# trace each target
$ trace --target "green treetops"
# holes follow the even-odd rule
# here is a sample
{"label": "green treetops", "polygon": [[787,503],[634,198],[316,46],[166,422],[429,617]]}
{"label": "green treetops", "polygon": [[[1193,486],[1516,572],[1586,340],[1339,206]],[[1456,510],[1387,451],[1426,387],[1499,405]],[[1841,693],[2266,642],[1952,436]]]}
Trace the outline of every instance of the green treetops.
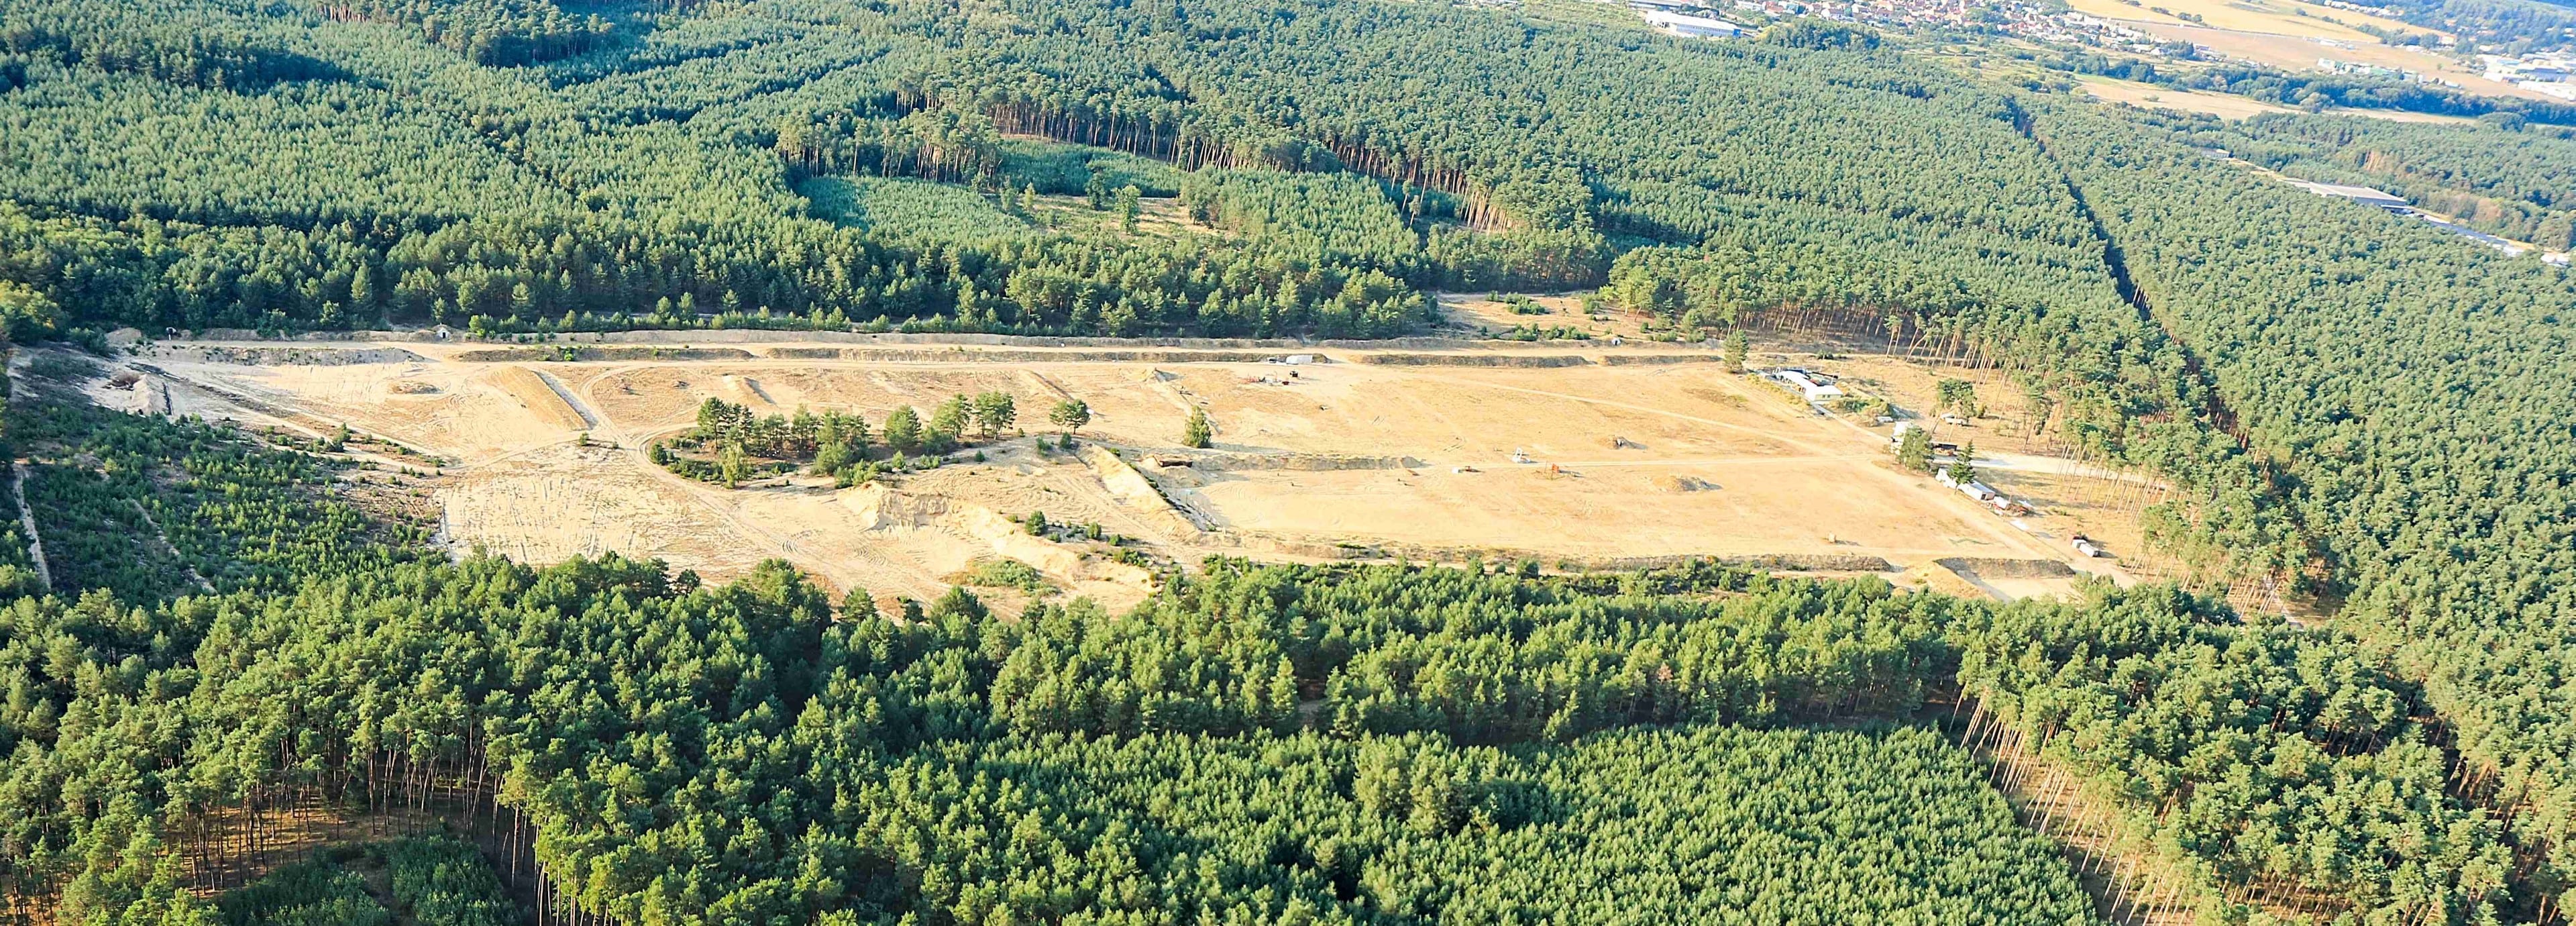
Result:
{"label": "green treetops", "polygon": [[971,400],[969,412],[977,428],[987,441],[997,439],[1016,422],[1016,407],[1014,398],[1008,392],[988,391],[977,395]]}
{"label": "green treetops", "polygon": [[42,292],[16,282],[0,279],[0,333],[13,343],[26,343],[53,337],[63,323],[64,314],[59,306]]}
{"label": "green treetops", "polygon": [[1193,409],[1186,423],[1182,441],[1184,446],[1202,449],[1209,448],[1212,444],[1213,431],[1211,423],[1203,407]]}
{"label": "green treetops", "polygon": [[1921,473],[1931,472],[1931,443],[1927,432],[1922,427],[1909,427],[1899,439],[1896,449],[1896,455],[1899,465],[1910,471]]}
{"label": "green treetops", "polygon": [[1943,378],[1936,385],[1936,408],[1945,411],[1954,410],[1966,417],[1978,417],[1982,412],[1973,384],[1965,380],[1953,378]]}
{"label": "green treetops", "polygon": [[1058,427],[1068,440],[1077,432],[1091,421],[1092,414],[1086,403],[1080,400],[1068,399],[1056,404],[1049,414],[1049,421]]}
{"label": "green treetops", "polygon": [[1117,193],[1116,207],[1122,231],[1131,234],[1136,232],[1139,212],[1141,191],[1132,184],[1121,188]]}
{"label": "green treetops", "polygon": [[923,446],[923,432],[918,412],[909,405],[898,407],[889,414],[882,428],[885,441],[897,450],[905,452],[918,452]]}
{"label": "green treetops", "polygon": [[972,400],[961,393],[943,401],[934,411],[925,429],[924,444],[935,452],[945,452],[956,447],[973,417]]}

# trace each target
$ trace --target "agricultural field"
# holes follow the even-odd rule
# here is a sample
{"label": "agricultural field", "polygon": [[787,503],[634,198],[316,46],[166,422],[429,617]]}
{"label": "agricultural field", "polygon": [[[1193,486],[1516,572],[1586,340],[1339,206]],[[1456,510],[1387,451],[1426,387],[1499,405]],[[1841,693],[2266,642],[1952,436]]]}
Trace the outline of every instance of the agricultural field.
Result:
{"label": "agricultural field", "polygon": [[2080,90],[2105,103],[2126,104],[2148,109],[2167,109],[2237,119],[2268,113],[2293,112],[2297,110],[2243,96],[2203,91],[2188,91],[2138,82],[2090,75],[2077,78]]}
{"label": "agricultural field", "polygon": [[[2247,61],[2292,72],[2314,72],[2320,58],[2435,74],[2473,94],[2543,100],[2550,97],[2520,86],[2486,79],[2478,68],[2448,56],[2387,44],[2356,26],[2412,34],[2440,34],[2432,30],[2364,13],[2286,0],[2070,0],[2075,11],[2129,24],[2160,39],[2188,41],[2225,58]],[[2266,104],[2088,77],[2083,89],[2100,99],[2238,118],[2276,110]],[[2409,121],[2444,118],[2391,110],[2335,110],[2349,114]],[[2139,98],[2151,92],[2162,99],[2150,102]]]}
{"label": "agricultural field", "polygon": [[2353,27],[2357,25],[2410,33],[2424,32],[2421,27],[2365,13],[2285,0],[2070,0],[2069,6],[2077,11],[2105,18],[2144,23],[2202,25],[2214,29],[2370,44],[2378,44],[2379,38]]}
{"label": "agricultural field", "polygon": [[[1286,559],[1519,557],[1573,567],[1698,554],[1916,577],[1945,559],[2072,561],[2062,537],[2086,526],[2058,508],[2116,521],[2123,512],[2077,498],[2096,475],[2050,457],[2047,443],[1988,437],[2018,402],[1998,380],[1981,386],[1995,404],[1977,433],[2006,465],[2026,466],[2047,513],[2014,521],[1889,462],[1887,428],[1849,415],[1826,416],[1758,377],[1728,374],[1710,352],[1579,343],[1438,353],[1331,349],[1307,365],[1258,362],[1285,352],[1016,350],[827,345],[771,340],[566,362],[544,353],[416,342],[291,349],[172,342],[145,347],[135,362],[154,374],[121,401],[166,394],[173,410],[321,434],[341,426],[395,451],[382,462],[426,473],[444,542],[539,562],[618,551],[663,559],[712,580],[746,574],[763,558],[787,557],[833,585],[927,598],[1002,559],[1032,567],[1039,578],[990,590],[999,602],[1064,593],[1123,608],[1150,592],[1150,572],[1115,555],[1187,564],[1212,553]],[[899,406],[926,413],[952,395],[1007,394],[1023,412],[1009,436],[948,455],[949,465],[856,486],[805,474],[753,480],[730,489],[682,478],[646,460],[646,448],[688,433],[709,398],[764,416],[841,411],[880,424]],[[1937,373],[1904,361],[1761,354],[1756,363],[1797,362],[1848,373],[1905,407],[1928,408]],[[1076,453],[1053,447],[1043,410],[1071,398],[1092,410]],[[1039,541],[1016,522],[1032,511],[1060,524],[1093,525],[1128,544]],[[2001,598],[2065,592],[2071,572],[2038,582],[1984,590]],[[1182,447],[1191,410],[1204,410],[1214,433],[1206,450]],[[2114,565],[2088,560],[2082,570],[2127,580]]]}
{"label": "agricultural field", "polygon": [[2188,41],[2207,48],[2224,57],[2240,59],[2295,72],[2315,71],[2320,58],[2437,74],[2474,94],[2541,100],[2552,99],[2528,88],[2486,79],[2480,73],[2449,58],[2381,44],[2374,39],[2341,40],[2330,46],[2310,37],[2253,31],[2240,31],[2179,23],[2140,22],[2137,27],[2159,38]]}

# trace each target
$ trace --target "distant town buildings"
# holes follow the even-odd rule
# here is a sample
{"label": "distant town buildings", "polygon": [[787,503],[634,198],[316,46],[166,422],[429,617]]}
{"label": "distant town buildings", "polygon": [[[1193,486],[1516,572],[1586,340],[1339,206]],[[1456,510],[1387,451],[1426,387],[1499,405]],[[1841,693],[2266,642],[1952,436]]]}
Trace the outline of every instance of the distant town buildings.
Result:
{"label": "distant town buildings", "polygon": [[[1923,27],[1972,30],[2051,45],[2087,47],[2149,59],[2190,58],[2206,52],[2185,42],[2153,34],[2118,20],[2024,0],[1657,0],[1601,0],[1631,7],[1656,29],[1678,36],[1719,38],[1745,36],[1759,29],[1717,18],[1720,9],[1741,11],[1764,20],[1802,16],[1898,29]],[[2576,52],[2561,50],[2517,56],[2482,54],[2486,78],[2576,102]],[[2328,57],[2316,58],[2316,69],[2327,73],[2461,88],[2460,82],[2442,77],[2432,65],[2422,70]],[[2334,9],[2398,18],[2389,8],[2347,0],[2309,0]],[[2357,51],[2355,42],[2318,37],[2309,40],[2329,49]],[[1472,3],[1514,3],[1520,0],[1468,0]],[[2434,56],[2431,48],[2396,47]],[[2455,46],[2456,39],[2444,35],[2439,46]]]}
{"label": "distant town buildings", "polygon": [[2320,57],[2316,63],[2319,69],[2330,73],[2388,79],[2398,79],[2416,82],[2426,82],[2425,75],[2416,71]]}
{"label": "distant town buildings", "polygon": [[1808,11],[1807,5],[1799,2],[1784,2],[1784,0],[1734,0],[1734,7],[1738,10],[1763,14],[1771,16],[1791,16],[1806,15]]}
{"label": "distant town buildings", "polygon": [[[2175,44],[2124,24],[2074,11],[2014,0],[1992,3],[1961,0],[1601,0],[1634,8],[1653,27],[1670,34],[1695,37],[1733,37],[1751,34],[1759,28],[1716,18],[1720,10],[1730,9],[1771,19],[1801,16],[1895,28],[1930,26],[1967,29],[2011,35],[2033,41],[2095,47],[2153,57],[2166,57]],[[1467,0],[1472,3],[1509,5],[1519,0]]]}
{"label": "distant town buildings", "polygon": [[2576,101],[2576,82],[2571,82],[2571,77],[2576,77],[2576,54],[2564,50],[2527,54],[2517,57],[2482,53],[2479,58],[2485,65],[2485,75],[2488,79],[2512,84],[2558,98]]}
{"label": "distant town buildings", "polygon": [[1804,400],[1813,403],[1843,397],[1846,393],[1835,384],[1835,378],[1823,373],[1792,367],[1765,371],[1765,375],[1773,381],[1799,393]]}
{"label": "distant town buildings", "polygon": [[2387,18],[2403,20],[2404,12],[2393,8],[2355,3],[2348,0],[2308,0],[2323,6]]}
{"label": "distant town buildings", "polygon": [[[2290,179],[2290,183],[2317,195],[2346,199],[2361,204],[2377,207],[2399,215],[2415,217],[2446,231],[2494,248],[2510,256],[2519,256],[2531,250],[2530,246],[2471,228],[2440,216],[2418,210],[2402,197],[2372,188]],[[2549,255],[2543,255],[2543,260],[2549,260]]]}

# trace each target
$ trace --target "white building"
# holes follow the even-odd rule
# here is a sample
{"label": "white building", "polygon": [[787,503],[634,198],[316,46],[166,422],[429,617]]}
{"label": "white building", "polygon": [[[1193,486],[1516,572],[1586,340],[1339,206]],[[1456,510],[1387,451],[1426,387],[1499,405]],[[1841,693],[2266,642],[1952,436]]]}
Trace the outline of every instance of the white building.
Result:
{"label": "white building", "polygon": [[2345,185],[2292,180],[2294,184],[2317,195],[2344,198],[2363,204],[2390,210],[2403,210],[2411,208],[2411,204],[2401,197],[2371,188]]}
{"label": "white building", "polygon": [[1979,482],[1972,481],[1964,483],[1956,481],[1950,468],[1944,467],[1937,470],[1935,474],[1936,481],[1951,487],[1976,500],[1983,502],[1992,502],[2001,498],[2001,494]]}
{"label": "white building", "polygon": [[1798,368],[1785,368],[1771,373],[1772,378],[1799,391],[1808,402],[1817,402],[1840,397],[1846,394],[1827,377]]}
{"label": "white building", "polygon": [[1718,19],[1682,14],[1659,9],[1651,9],[1641,14],[1647,22],[1668,33],[1688,37],[1739,37],[1745,33],[1745,27]]}

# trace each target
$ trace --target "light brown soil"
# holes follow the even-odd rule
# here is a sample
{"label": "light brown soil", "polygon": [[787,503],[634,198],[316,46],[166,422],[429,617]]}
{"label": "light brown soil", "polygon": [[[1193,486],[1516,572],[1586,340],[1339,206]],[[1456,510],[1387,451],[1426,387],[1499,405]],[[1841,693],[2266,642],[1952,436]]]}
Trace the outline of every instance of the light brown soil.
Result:
{"label": "light brown soil", "polygon": [[[1109,603],[1135,601],[1151,588],[1143,572],[1108,561],[1108,547],[1031,539],[1006,520],[1033,511],[1138,539],[1155,559],[1190,564],[1210,552],[1292,559],[1332,555],[1340,542],[1400,549],[1502,550],[1591,560],[1672,555],[1877,556],[1903,567],[1945,557],[2073,559],[2061,540],[2017,527],[1967,498],[1890,465],[1884,435],[1812,411],[1763,381],[1722,371],[1707,351],[1653,353],[1598,344],[1469,349],[1412,365],[1367,364],[1371,351],[1327,350],[1321,364],[977,361],[972,347],[935,363],[910,349],[901,361],[764,359],[774,347],[748,346],[763,359],[518,363],[460,361],[475,346],[405,342],[423,361],[259,367],[230,363],[165,363],[189,410],[255,414],[224,397],[256,398],[270,417],[340,422],[443,457],[450,465],[429,484],[447,539],[537,561],[616,550],[727,578],[770,556],[791,559],[834,585],[926,597],[975,559],[1001,555],[1033,564],[1056,586]],[[927,412],[946,396],[999,390],[1016,397],[1024,430],[1045,431],[1045,410],[1067,396],[1090,404],[1089,457],[1040,452],[1025,438],[986,448],[987,458],[854,490],[813,482],[732,490],[686,481],[646,462],[643,447],[693,424],[697,405],[711,395],[767,413],[838,408],[880,423],[899,404]],[[1156,466],[1147,457],[1175,453],[1190,409],[1207,409],[1218,451],[1191,466]],[[1944,374],[1889,360],[1842,361],[1908,397]],[[1458,366],[1528,357],[1578,365],[1549,368]],[[574,401],[568,405],[538,374],[550,375]],[[1996,404],[2008,399],[2000,384],[1982,391]],[[590,447],[575,443],[588,417]]]}
{"label": "light brown soil", "polygon": [[2211,114],[2229,119],[2239,119],[2267,113],[2297,112],[2294,108],[2277,105],[2238,95],[2201,91],[2189,91],[2124,80],[2088,76],[2078,79],[2082,90],[2097,99],[2111,103],[2125,103],[2147,109],[2167,109],[2183,112]]}
{"label": "light brown soil", "polygon": [[[1841,376],[1839,386],[1856,395],[1884,398],[1911,415],[1941,442],[1976,446],[1979,481],[2034,508],[2031,514],[2000,520],[2050,548],[2049,558],[2070,558],[2078,570],[2127,584],[2143,564],[2144,540],[2138,528],[2138,511],[2167,497],[2168,490],[2158,481],[2070,458],[2072,448],[2062,437],[2063,409],[2054,410],[2046,429],[2033,433],[2031,411],[2024,391],[2000,370],[1923,362],[1877,353],[1845,353],[1828,360],[1778,344],[1761,344],[1752,357],[1753,364],[1793,364]],[[1986,414],[1955,424],[1943,423],[1934,413],[1938,381],[1955,378],[1971,383]],[[2001,598],[2067,594],[2073,590],[2073,580],[1988,580],[1980,590]],[[2112,553],[2106,558],[2083,558],[2072,554],[2071,539],[2080,533]],[[1854,415],[1843,420],[1886,441],[1893,429]]]}
{"label": "light brown soil", "polygon": [[2141,0],[2138,6],[2115,0],[2070,0],[2070,6],[2078,11],[2106,18],[2142,23],[2188,24],[2176,14],[2189,14],[2200,17],[2203,25],[2216,29],[2306,38],[2322,38],[2362,45],[2379,45],[2379,38],[2353,27],[2359,25],[2410,33],[2428,32],[2419,26],[2358,12],[2285,0]]}
{"label": "light brown soil", "polygon": [[[537,374],[523,367],[503,366],[492,371],[491,382],[503,390],[542,424],[567,431],[585,430],[588,424]],[[388,388],[394,394],[410,394],[398,383]]]}

